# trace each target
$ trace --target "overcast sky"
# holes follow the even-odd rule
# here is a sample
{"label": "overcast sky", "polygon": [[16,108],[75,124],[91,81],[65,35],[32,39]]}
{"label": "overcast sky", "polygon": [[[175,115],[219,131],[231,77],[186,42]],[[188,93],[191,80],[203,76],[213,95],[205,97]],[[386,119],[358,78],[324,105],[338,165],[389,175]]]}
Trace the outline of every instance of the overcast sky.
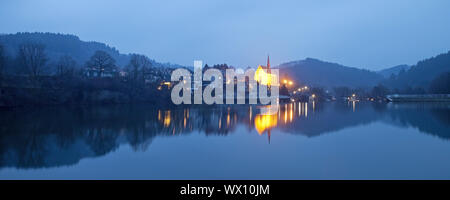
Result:
{"label": "overcast sky", "polygon": [[265,64],[267,55],[270,54],[272,65],[312,57],[349,66],[375,70],[400,64],[413,64],[418,61],[450,50],[450,0],[349,0],[293,1],[193,0],[161,0],[155,1],[119,0],[66,0],[62,1],[58,0],[0,0],[0,33],[31,32],[53,32],[74,34],[86,41],[99,41],[115,47],[123,53],[141,53],[162,62],[169,62],[193,66],[193,59],[200,59],[209,64],[226,63],[239,67],[255,66],[259,64]]}

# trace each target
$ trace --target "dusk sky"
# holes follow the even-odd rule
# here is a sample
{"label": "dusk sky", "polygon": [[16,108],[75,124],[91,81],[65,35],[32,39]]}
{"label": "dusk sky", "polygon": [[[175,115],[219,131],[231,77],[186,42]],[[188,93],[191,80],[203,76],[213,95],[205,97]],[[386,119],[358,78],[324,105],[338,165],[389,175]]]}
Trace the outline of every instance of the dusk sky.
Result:
{"label": "dusk sky", "polygon": [[103,0],[99,1],[85,0],[62,1],[54,0],[27,1],[17,0],[1,0],[0,5],[0,33],[33,32],[52,32],[72,34],[79,36],[81,40],[102,42],[117,48],[122,53],[141,53],[161,62],[168,62],[186,65],[193,65],[193,60],[200,59],[209,64],[225,63],[239,67],[255,66],[259,64],[265,64],[267,55],[270,54],[272,65],[312,57],[349,66],[376,70],[401,64],[414,64],[418,61],[450,50],[450,0],[432,0],[428,1],[414,0],[393,0],[299,1],[251,1],[233,0],[215,1],[211,0],[119,1]]}

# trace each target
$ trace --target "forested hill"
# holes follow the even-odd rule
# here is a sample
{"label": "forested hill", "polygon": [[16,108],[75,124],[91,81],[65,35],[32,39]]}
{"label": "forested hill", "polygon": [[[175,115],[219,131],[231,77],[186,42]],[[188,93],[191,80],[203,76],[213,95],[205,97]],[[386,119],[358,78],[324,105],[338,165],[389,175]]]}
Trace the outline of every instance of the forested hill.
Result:
{"label": "forested hill", "polygon": [[[7,55],[13,58],[16,56],[20,45],[27,43],[37,43],[45,45],[45,51],[50,63],[57,61],[62,56],[69,55],[77,62],[77,66],[82,67],[89,58],[98,50],[104,51],[113,57],[119,67],[123,67],[127,65],[130,58],[130,54],[122,54],[115,48],[99,42],[89,42],[80,40],[77,36],[73,35],[52,33],[32,33],[24,32],[26,33],[6,34],[0,35],[0,42],[5,48]],[[181,67],[177,65],[166,63],[161,63],[151,60],[154,67]]]}
{"label": "forested hill", "polygon": [[399,65],[385,69],[376,72],[382,75],[383,77],[388,78],[392,76],[393,75],[397,75],[402,72],[407,71],[411,68],[410,67],[409,65],[406,65],[402,64],[404,65]]}
{"label": "forested hill", "polygon": [[426,89],[429,87],[432,80],[445,73],[450,71],[450,50],[449,52],[442,54],[420,61],[415,65],[408,70],[388,79],[385,83],[389,86],[393,88],[399,88],[399,89],[411,87],[412,88],[420,87]]}
{"label": "forested hill", "polygon": [[314,86],[318,86],[330,88],[344,86],[355,88],[358,87],[370,87],[376,85],[383,79],[382,75],[372,71],[349,67],[334,63],[325,62],[317,59],[309,58],[303,60],[290,62],[279,65],[280,73],[281,77],[287,77],[300,84],[304,84]]}

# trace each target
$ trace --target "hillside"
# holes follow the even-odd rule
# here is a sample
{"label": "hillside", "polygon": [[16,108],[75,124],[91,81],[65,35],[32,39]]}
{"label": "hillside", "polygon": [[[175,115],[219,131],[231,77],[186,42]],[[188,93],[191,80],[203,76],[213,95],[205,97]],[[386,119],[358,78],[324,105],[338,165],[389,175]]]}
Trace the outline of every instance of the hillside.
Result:
{"label": "hillside", "polygon": [[[43,44],[50,63],[57,61],[62,55],[69,55],[76,61],[79,67],[83,67],[85,63],[96,51],[101,50],[106,52],[112,56],[116,60],[116,64],[120,67],[125,67],[128,63],[130,58],[130,54],[121,54],[118,50],[103,43],[97,42],[89,42],[80,40],[77,36],[65,34],[47,33],[18,33],[14,34],[6,34],[0,35],[0,44],[4,45],[7,53],[11,57],[15,57],[21,44],[28,43],[39,43]],[[181,66],[168,63],[161,63],[151,60],[154,67],[179,67]]]}
{"label": "hillside", "polygon": [[293,80],[297,83],[313,86],[320,86],[330,88],[341,86],[345,86],[354,88],[357,87],[368,87],[373,86],[383,79],[381,75],[371,71],[349,67],[334,63],[325,62],[317,59],[307,58],[308,59],[285,63],[278,66],[280,70],[280,75],[282,78],[287,77]]}
{"label": "hillside", "polygon": [[386,85],[393,87],[391,88],[396,88],[401,89],[410,87],[413,88],[420,87],[426,89],[428,88],[432,80],[441,74],[445,72],[450,72],[450,50],[449,52],[442,54],[420,61],[415,65],[410,68],[409,70],[399,74],[395,78],[386,80]]}
{"label": "hillside", "polygon": [[397,75],[402,71],[408,71],[411,67],[408,65],[399,65],[392,67],[378,71],[376,72],[382,75],[383,77],[388,78],[393,74],[393,75]]}

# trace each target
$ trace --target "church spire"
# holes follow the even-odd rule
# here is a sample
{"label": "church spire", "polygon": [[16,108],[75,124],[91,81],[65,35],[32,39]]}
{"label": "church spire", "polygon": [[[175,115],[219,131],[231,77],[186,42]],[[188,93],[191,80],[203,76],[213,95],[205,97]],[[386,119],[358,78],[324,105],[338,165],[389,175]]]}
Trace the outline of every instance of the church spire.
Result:
{"label": "church spire", "polygon": [[270,69],[270,59],[268,54],[267,63],[267,68]]}

